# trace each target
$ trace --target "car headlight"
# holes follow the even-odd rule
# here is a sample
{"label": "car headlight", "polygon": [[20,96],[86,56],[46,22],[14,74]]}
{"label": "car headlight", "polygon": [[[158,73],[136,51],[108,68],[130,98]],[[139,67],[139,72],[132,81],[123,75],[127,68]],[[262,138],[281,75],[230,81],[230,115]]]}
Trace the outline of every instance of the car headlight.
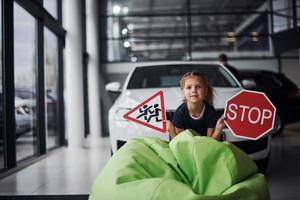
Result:
{"label": "car headlight", "polygon": [[126,113],[131,110],[128,108],[117,108],[115,112],[115,120],[122,121],[129,121],[123,117],[125,113]]}

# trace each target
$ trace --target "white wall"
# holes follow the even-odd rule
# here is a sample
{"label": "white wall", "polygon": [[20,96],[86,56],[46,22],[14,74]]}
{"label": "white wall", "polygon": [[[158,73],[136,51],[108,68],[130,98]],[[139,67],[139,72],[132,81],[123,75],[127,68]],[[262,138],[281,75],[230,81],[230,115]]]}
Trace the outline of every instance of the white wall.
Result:
{"label": "white wall", "polygon": [[236,68],[241,69],[260,69],[269,70],[273,71],[278,72],[279,68],[278,67],[278,60],[276,59],[268,59],[256,60],[252,59],[254,60],[238,60],[230,61],[229,63],[236,67]]}
{"label": "white wall", "polygon": [[65,106],[66,128],[66,136],[68,140],[69,147],[83,147],[84,143],[84,119],[83,112],[84,114],[83,93],[83,78],[82,74],[83,70],[82,61],[82,53],[81,16],[81,8],[80,1],[64,0],[63,3],[63,25],[67,32],[66,36],[64,56],[65,56],[65,62],[64,77],[65,83],[64,94]]}
{"label": "white wall", "polygon": [[65,69],[64,73],[65,83],[64,93],[66,120],[66,136],[69,143],[69,147],[83,147],[90,146],[97,143],[96,139],[101,136],[100,87],[99,89],[101,83],[99,71],[100,64],[99,61],[99,53],[98,12],[98,0],[86,0],[86,16],[87,52],[89,55],[88,66],[88,81],[89,119],[90,135],[89,140],[85,140],[84,135],[85,131],[84,120],[84,109],[83,76],[83,62],[82,23],[82,10],[81,1],[67,0],[63,0],[63,25],[67,32],[66,37],[66,44],[64,53],[65,59]]}
{"label": "white wall", "polygon": [[298,85],[299,89],[300,87],[300,59],[282,59],[282,72],[289,78]]}

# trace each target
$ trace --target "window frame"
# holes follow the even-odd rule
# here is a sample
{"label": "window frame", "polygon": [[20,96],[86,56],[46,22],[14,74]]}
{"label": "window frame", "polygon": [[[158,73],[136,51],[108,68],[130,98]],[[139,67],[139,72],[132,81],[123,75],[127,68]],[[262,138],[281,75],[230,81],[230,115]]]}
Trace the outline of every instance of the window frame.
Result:
{"label": "window frame", "polygon": [[[59,147],[66,144],[65,135],[63,92],[64,77],[63,72],[63,50],[65,42],[66,31],[62,26],[62,0],[57,0],[58,3],[57,8],[58,17],[56,20],[43,6],[43,0],[33,0],[29,1],[17,0],[2,0],[2,41],[2,76],[4,111],[3,133],[5,138],[4,143],[5,152],[4,156],[5,160],[5,165],[4,169],[0,169],[0,178],[7,176],[12,172],[20,169],[32,163],[47,153],[46,145],[45,126],[45,103],[44,60],[44,33],[43,28],[46,27],[56,35],[58,39],[58,89],[58,116],[61,118],[58,121]],[[15,68],[10,66],[14,66],[14,30],[13,26],[14,12],[14,3],[16,3],[26,10],[29,14],[33,16],[37,23],[35,29],[37,36],[37,65],[38,69],[37,92],[37,101],[38,109],[37,117],[39,120],[37,129],[38,131],[38,146],[37,155],[34,156],[19,162],[16,161],[16,143],[15,134],[8,134],[15,131],[14,99],[15,95],[14,72]]]}

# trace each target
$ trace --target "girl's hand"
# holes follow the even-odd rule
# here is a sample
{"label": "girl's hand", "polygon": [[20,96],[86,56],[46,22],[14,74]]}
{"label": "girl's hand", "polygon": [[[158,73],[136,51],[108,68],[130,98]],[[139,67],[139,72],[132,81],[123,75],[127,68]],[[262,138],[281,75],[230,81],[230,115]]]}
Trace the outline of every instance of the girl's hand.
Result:
{"label": "girl's hand", "polygon": [[166,127],[167,133],[168,131],[171,137],[172,140],[176,135],[177,135],[175,129],[175,128],[171,121],[167,120],[165,120],[164,123],[166,123]]}
{"label": "girl's hand", "polygon": [[166,123],[166,130],[169,132],[175,130],[174,126],[171,121],[167,120],[165,120],[164,123]]}
{"label": "girl's hand", "polygon": [[215,130],[216,128],[218,131],[222,131],[226,125],[224,121],[226,119],[225,115],[222,115],[218,120],[216,124]]}
{"label": "girl's hand", "polygon": [[221,135],[221,133],[225,126],[226,126],[224,120],[226,119],[225,115],[222,115],[218,120],[215,127],[214,131],[211,137],[217,140],[219,140]]}

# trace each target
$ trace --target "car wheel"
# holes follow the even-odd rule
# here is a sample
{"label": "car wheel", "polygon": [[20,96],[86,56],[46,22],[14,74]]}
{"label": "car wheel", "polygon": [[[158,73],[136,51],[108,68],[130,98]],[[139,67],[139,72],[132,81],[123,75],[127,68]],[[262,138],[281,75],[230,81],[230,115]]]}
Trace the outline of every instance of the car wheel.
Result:
{"label": "car wheel", "polygon": [[267,157],[263,159],[257,160],[255,160],[255,162],[257,166],[258,172],[261,173],[265,173],[268,167],[270,156],[270,152]]}
{"label": "car wheel", "polygon": [[275,117],[274,128],[274,132],[272,136],[276,136],[280,134],[280,132],[281,134],[284,128],[284,124],[280,115],[278,114],[277,113]]}

